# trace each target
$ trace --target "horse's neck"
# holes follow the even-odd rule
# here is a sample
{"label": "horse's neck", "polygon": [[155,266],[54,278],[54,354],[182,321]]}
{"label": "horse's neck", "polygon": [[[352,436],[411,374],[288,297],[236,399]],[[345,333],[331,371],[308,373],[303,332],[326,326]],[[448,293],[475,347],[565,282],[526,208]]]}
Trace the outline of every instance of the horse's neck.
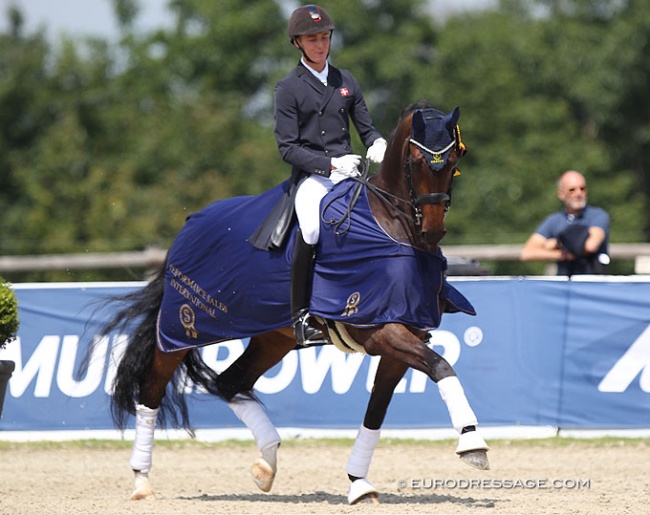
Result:
{"label": "horse's neck", "polygon": [[[370,194],[368,200],[373,215],[381,227],[394,239],[401,242],[407,242],[414,246],[418,246],[418,233],[413,222],[408,218],[414,216],[408,203],[389,196],[384,197],[385,201],[381,200],[374,194]],[[408,200],[408,191],[393,177],[387,177],[381,173],[381,169],[378,173],[370,179],[371,183],[378,188],[404,200]],[[406,213],[409,216],[404,216],[402,212]],[[382,168],[390,164],[386,163]],[[395,207],[390,207],[387,203],[390,204]]]}
{"label": "horse's neck", "polygon": [[406,176],[405,163],[406,141],[410,137],[411,117],[409,116],[403,120],[390,140],[382,163],[378,172],[369,180],[372,184],[390,194],[382,200],[371,194],[369,198],[370,207],[374,216],[382,228],[394,239],[429,251],[438,252],[437,244],[434,249],[426,245],[422,237],[420,227],[415,224],[413,218],[415,214],[413,208],[410,204],[411,196]]}

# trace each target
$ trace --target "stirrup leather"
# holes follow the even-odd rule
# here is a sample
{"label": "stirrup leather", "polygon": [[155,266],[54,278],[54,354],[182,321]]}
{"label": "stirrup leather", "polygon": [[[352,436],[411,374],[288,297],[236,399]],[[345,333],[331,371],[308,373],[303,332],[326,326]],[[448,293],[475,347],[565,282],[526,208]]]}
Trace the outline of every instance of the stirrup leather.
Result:
{"label": "stirrup leather", "polygon": [[297,320],[293,326],[297,344],[300,346],[305,347],[328,344],[330,342],[326,335],[318,328],[310,324],[314,320],[309,313],[303,313]]}

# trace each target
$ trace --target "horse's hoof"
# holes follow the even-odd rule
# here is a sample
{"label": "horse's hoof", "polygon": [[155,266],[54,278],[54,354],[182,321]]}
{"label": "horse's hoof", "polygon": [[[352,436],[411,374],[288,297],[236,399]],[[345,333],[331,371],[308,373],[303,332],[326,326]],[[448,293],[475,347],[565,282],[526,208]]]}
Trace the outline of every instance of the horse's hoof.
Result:
{"label": "horse's hoof", "polygon": [[380,504],[377,491],[369,481],[365,479],[357,479],[350,484],[348,495],[348,501],[350,505],[363,504]]}
{"label": "horse's hoof", "polygon": [[276,471],[264,458],[258,458],[251,468],[251,471],[254,482],[261,491],[266,492],[270,491],[275,477]]}
{"label": "horse's hoof", "polygon": [[379,505],[380,503],[378,497],[378,493],[374,492],[370,493],[369,493],[362,496],[357,500],[353,503],[349,503],[354,505],[365,504]]}
{"label": "horse's hoof", "polygon": [[135,475],[135,488],[131,495],[130,499],[133,501],[146,500],[155,500],[155,495],[152,488],[149,480],[148,473],[144,472],[134,471]]}
{"label": "horse's hoof", "polygon": [[487,452],[490,448],[478,431],[470,431],[460,435],[456,452],[463,461],[471,466],[481,470],[489,470],[489,462],[487,456]]}
{"label": "horse's hoof", "polygon": [[490,468],[486,450],[474,450],[463,453],[459,455],[460,459],[469,465],[475,468],[482,470],[488,470]]}

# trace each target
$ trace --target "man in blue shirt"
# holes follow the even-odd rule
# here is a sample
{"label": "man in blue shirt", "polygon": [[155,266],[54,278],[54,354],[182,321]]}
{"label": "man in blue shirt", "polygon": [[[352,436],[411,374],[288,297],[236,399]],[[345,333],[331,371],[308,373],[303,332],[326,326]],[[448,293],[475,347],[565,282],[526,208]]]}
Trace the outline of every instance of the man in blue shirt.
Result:
{"label": "man in blue shirt", "polygon": [[600,208],[588,205],[586,180],[582,174],[573,170],[564,173],[557,182],[557,196],[564,204],[564,210],[550,215],[540,224],[524,245],[520,257],[522,261],[557,261],[557,275],[568,275],[605,273],[606,265],[609,264],[608,246],[610,219],[606,211]]}

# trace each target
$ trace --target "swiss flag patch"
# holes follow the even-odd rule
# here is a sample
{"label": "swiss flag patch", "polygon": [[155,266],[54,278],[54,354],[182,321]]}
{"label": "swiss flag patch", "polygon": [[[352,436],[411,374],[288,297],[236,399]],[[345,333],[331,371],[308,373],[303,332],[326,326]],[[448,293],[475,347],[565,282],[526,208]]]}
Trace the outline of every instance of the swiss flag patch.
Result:
{"label": "swiss flag patch", "polygon": [[349,96],[350,93],[349,92],[348,88],[346,88],[344,87],[339,89],[341,96]]}

